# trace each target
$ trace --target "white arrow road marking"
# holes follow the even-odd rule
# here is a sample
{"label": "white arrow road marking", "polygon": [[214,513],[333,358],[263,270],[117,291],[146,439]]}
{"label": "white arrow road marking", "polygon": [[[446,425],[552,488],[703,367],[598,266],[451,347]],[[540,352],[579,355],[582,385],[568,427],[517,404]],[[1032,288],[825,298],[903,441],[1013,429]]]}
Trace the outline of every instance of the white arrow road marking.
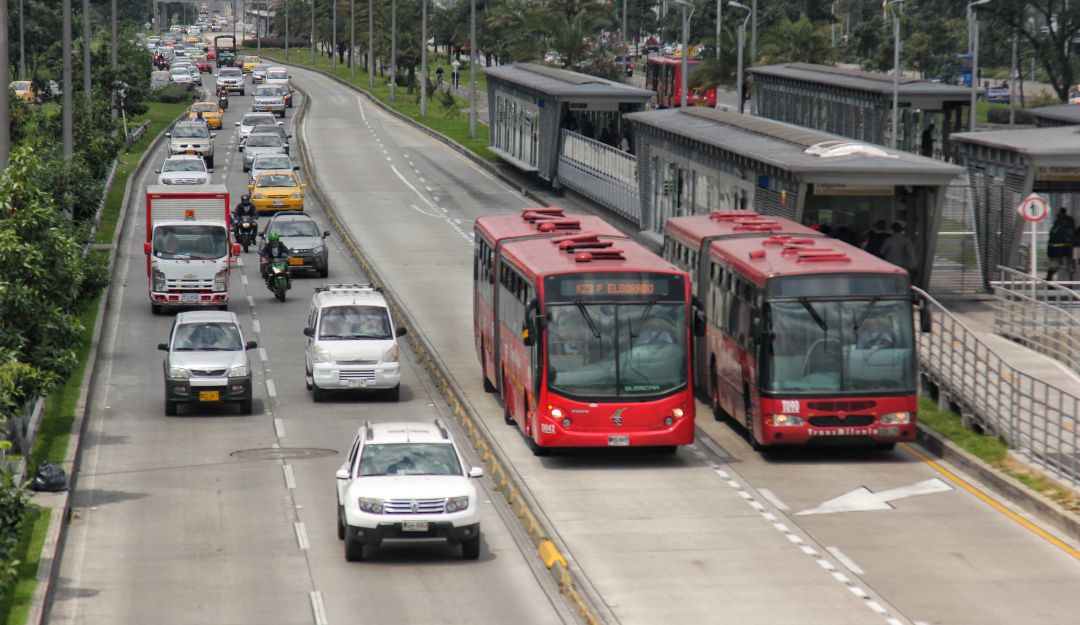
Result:
{"label": "white arrow road marking", "polygon": [[861,487],[816,506],[797,513],[798,516],[805,515],[882,510],[889,510],[893,509],[889,502],[921,495],[950,491],[953,488],[938,478],[934,478],[907,486],[875,493],[865,487]]}

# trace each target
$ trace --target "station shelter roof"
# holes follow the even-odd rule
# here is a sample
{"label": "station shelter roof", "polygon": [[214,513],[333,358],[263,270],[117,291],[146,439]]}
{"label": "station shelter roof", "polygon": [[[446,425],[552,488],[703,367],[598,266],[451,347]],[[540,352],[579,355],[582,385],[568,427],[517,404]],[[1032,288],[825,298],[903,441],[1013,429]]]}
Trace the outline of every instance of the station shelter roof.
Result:
{"label": "station shelter roof", "polygon": [[1039,122],[1048,121],[1055,125],[1080,125],[1080,105],[1059,104],[1030,109],[1029,111]]}
{"label": "station shelter roof", "polygon": [[952,134],[952,138],[959,142],[984,146],[1027,155],[1036,159],[1043,157],[1051,158],[1058,157],[1080,158],[1080,128],[1045,127],[1041,128],[959,133]]}
{"label": "station shelter roof", "polygon": [[[753,67],[750,71],[756,75],[784,78],[799,81],[849,89],[891,97],[893,89],[893,76],[886,73],[807,63],[785,63]],[[901,76],[898,89],[900,100],[906,102],[918,101],[921,108],[940,109],[944,107],[929,105],[928,101],[943,103],[947,101],[962,103],[970,102],[970,87],[936,83],[925,79]]]}
{"label": "station shelter roof", "polygon": [[961,167],[906,152],[851,140],[847,138],[765,118],[744,115],[733,111],[700,107],[630,113],[626,117],[633,124],[675,134],[688,142],[703,144],[794,173],[812,183],[863,181],[879,185],[886,180],[895,185],[943,185],[964,172]]}
{"label": "station shelter roof", "polygon": [[646,102],[653,97],[654,92],[634,87],[623,83],[559,68],[533,63],[518,63],[483,69],[486,76],[541,92],[558,99],[573,99],[577,98],[606,99],[622,102]]}

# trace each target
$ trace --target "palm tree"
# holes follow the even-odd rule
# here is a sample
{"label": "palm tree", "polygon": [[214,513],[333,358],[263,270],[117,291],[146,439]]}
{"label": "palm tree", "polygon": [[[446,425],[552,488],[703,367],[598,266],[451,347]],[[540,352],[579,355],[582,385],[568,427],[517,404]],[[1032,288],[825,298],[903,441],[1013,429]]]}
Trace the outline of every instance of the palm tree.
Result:
{"label": "palm tree", "polygon": [[797,62],[827,64],[833,60],[833,51],[825,25],[813,22],[807,18],[805,14],[800,14],[798,21],[792,21],[786,17],[781,18],[776,26],[764,33],[761,55],[761,62],[766,64],[771,63]]}

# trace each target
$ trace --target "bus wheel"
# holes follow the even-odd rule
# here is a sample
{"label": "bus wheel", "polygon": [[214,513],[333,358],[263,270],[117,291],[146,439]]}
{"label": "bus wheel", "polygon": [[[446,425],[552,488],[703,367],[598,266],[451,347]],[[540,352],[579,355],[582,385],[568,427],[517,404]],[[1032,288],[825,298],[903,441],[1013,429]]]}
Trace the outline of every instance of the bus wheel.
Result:
{"label": "bus wheel", "polygon": [[505,373],[502,378],[503,382],[502,387],[504,390],[503,400],[504,410],[504,423],[507,425],[515,425],[516,423],[511,410],[510,404],[511,398],[508,391],[508,386],[506,381]]}
{"label": "bus wheel", "polygon": [[711,396],[711,400],[714,418],[717,421],[722,421],[729,420],[730,416],[722,407],[720,403],[718,377],[715,370],[715,366],[711,370],[712,389]]}
{"label": "bus wheel", "polygon": [[758,452],[764,451],[764,446],[758,441],[754,432],[753,423],[749,398],[747,397],[745,401],[745,425],[747,437],[753,451]]}
{"label": "bus wheel", "polygon": [[483,387],[485,392],[489,393],[493,393],[497,391],[497,389],[489,380],[485,374],[483,377]]}

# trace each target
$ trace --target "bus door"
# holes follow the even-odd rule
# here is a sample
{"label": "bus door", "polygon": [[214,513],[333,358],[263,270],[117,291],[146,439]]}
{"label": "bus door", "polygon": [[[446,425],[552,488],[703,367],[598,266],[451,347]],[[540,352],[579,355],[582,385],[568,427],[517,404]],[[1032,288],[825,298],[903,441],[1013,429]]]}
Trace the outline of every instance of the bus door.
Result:
{"label": "bus door", "polygon": [[711,265],[709,255],[709,248],[712,242],[717,237],[705,237],[697,254],[695,266],[691,270],[694,277],[691,281],[693,285],[691,304],[691,329],[692,333],[691,352],[693,371],[693,386],[707,393],[709,389],[707,354],[707,333],[703,331],[707,320],[706,302],[708,302]]}

